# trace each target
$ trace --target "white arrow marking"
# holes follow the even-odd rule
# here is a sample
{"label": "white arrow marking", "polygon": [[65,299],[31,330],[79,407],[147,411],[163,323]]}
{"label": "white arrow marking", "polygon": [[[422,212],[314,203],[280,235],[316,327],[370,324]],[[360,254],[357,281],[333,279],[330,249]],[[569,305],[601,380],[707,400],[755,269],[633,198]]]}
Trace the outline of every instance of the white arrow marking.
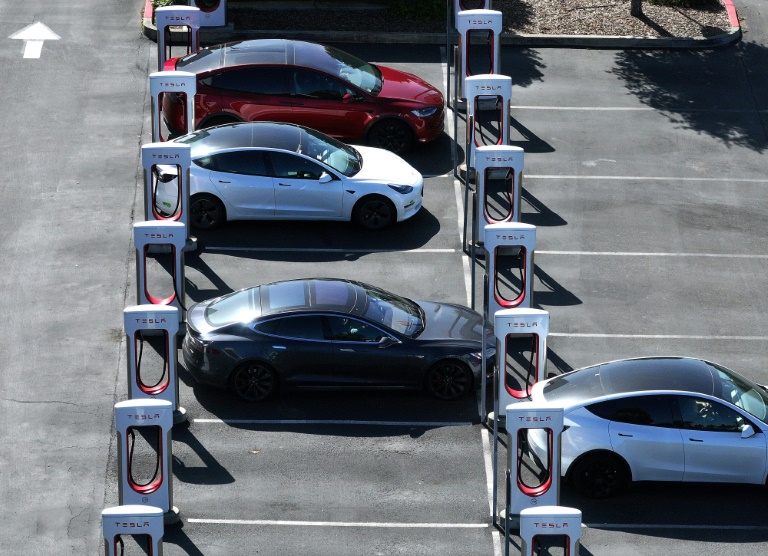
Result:
{"label": "white arrow marking", "polygon": [[25,41],[23,53],[23,58],[40,58],[44,41],[47,40],[58,40],[61,38],[41,22],[36,22],[11,35],[9,39],[17,39]]}

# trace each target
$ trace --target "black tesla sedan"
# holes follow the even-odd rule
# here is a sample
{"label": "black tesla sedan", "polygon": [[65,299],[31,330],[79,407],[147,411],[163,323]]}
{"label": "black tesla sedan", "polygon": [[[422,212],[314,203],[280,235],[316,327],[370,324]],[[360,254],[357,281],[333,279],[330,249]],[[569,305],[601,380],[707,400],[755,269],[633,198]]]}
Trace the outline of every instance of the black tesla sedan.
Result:
{"label": "black tesla sedan", "polygon": [[183,357],[186,368],[198,382],[231,390],[247,401],[262,401],[271,397],[279,390],[314,388],[326,389],[373,388],[424,390],[438,399],[453,400],[466,395],[492,374],[495,351],[495,339],[490,324],[485,334],[486,372],[482,368],[482,316],[471,309],[453,304],[411,300],[360,282],[327,277],[277,282],[245,289],[193,305],[187,312],[187,331],[183,344]]}

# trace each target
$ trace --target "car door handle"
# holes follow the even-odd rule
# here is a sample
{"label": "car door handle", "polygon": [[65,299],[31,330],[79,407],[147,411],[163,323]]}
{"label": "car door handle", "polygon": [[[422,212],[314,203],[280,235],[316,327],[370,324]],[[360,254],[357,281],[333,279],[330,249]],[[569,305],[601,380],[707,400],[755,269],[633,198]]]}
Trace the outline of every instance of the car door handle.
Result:
{"label": "car door handle", "polygon": [[705,442],[701,439],[689,438],[689,441],[694,442]]}
{"label": "car door handle", "polygon": [[219,183],[225,183],[227,184],[232,182],[230,181],[222,180],[218,180]]}
{"label": "car door handle", "polygon": [[272,349],[282,350],[286,350],[288,348],[285,346],[278,345],[274,345],[273,344]]}
{"label": "car door handle", "polygon": [[622,433],[618,433],[618,436],[623,437],[633,437],[633,435],[629,434]]}
{"label": "car door handle", "polygon": [[280,182],[277,184],[280,186],[286,187],[290,187],[291,185],[292,184],[288,184]]}

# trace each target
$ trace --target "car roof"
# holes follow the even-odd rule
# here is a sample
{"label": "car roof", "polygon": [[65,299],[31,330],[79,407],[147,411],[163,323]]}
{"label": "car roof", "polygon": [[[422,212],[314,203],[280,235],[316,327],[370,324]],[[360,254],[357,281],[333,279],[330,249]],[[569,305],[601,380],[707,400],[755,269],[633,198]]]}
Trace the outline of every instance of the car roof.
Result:
{"label": "car roof", "polygon": [[574,405],[600,397],[634,392],[655,391],[679,391],[715,395],[715,370],[720,369],[717,365],[701,359],[682,357],[650,357],[614,361],[580,369],[558,376],[546,382],[543,392],[546,400],[569,405]]}
{"label": "car roof", "polygon": [[183,57],[177,62],[176,69],[200,74],[214,69],[243,65],[294,65],[311,67],[326,71],[334,65],[334,55],[336,49],[315,43],[303,41],[283,39],[253,39],[214,45],[203,49]]}
{"label": "car roof", "polygon": [[281,281],[261,286],[260,292],[262,315],[266,316],[280,313],[302,311],[329,311],[347,313],[358,313],[360,305],[365,305],[366,297],[365,291],[356,283],[347,280],[324,278]]}
{"label": "car roof", "polygon": [[197,158],[211,153],[229,149],[257,147],[298,152],[306,133],[303,127],[294,124],[275,122],[240,122],[208,128],[196,131],[174,140],[178,142],[190,145],[192,158]]}

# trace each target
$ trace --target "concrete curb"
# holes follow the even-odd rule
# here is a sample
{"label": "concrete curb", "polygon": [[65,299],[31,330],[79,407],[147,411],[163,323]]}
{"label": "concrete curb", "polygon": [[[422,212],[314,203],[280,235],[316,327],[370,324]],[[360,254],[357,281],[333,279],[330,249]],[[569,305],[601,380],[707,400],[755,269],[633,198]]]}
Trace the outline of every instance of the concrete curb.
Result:
{"label": "concrete curb", "polygon": [[[501,34],[501,45],[550,48],[638,49],[707,49],[725,46],[740,41],[742,33],[735,7],[731,0],[720,0],[726,9],[731,26],[730,31],[711,37],[649,37],[603,36]],[[230,24],[224,27],[201,27],[200,32],[200,44],[216,44],[230,41],[280,37],[281,38],[319,42],[356,43],[425,44],[443,45],[447,43],[446,33],[386,33],[315,31],[234,30],[234,25]],[[142,29],[143,34],[151,40],[157,42],[157,29],[152,22],[152,7],[151,0],[146,0]],[[452,44],[457,44],[459,34],[452,34],[450,40]]]}

